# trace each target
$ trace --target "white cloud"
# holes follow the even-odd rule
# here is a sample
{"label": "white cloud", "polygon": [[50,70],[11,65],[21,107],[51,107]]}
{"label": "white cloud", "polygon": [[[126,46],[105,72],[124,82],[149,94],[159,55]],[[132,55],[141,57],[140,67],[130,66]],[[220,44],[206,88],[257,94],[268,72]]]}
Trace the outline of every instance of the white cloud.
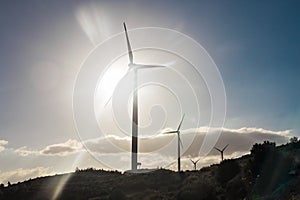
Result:
{"label": "white cloud", "polygon": [[[223,148],[227,143],[229,146],[226,150],[225,154],[231,154],[235,152],[249,152],[253,144],[262,142],[265,140],[276,142],[276,144],[282,144],[288,142],[289,138],[290,130],[276,131],[259,128],[245,127],[239,129],[217,128],[201,127],[196,129],[190,129],[182,130],[181,139],[183,143],[183,156],[188,157],[195,157],[199,156],[200,148],[209,129],[211,130],[210,134],[214,134],[216,132],[221,132],[221,133],[216,144],[212,144],[219,148]],[[175,150],[177,147],[177,134],[157,134],[159,135],[139,139],[139,152],[148,154],[151,153],[157,153],[163,156],[177,157],[177,153]],[[83,142],[89,151],[95,153],[105,155],[105,154],[126,153],[131,151],[131,137],[119,137],[111,135],[106,137],[91,139]],[[22,156],[34,155],[53,156],[66,156],[77,153],[83,150],[83,146],[81,142],[71,139],[63,143],[54,144],[47,146],[41,150],[30,150],[26,147],[22,147],[15,150],[16,153]],[[216,155],[219,153],[213,149],[208,155]],[[8,142],[3,140],[0,144],[5,144]]]}
{"label": "white cloud", "polygon": [[5,149],[5,145],[9,142],[5,140],[0,140],[0,152],[4,151]]}
{"label": "white cloud", "polygon": [[[188,156],[198,156],[199,151],[204,138],[210,128],[212,134],[216,132],[220,131],[221,133],[216,146],[221,147],[229,144],[227,151],[227,153],[242,152],[248,152],[254,143],[262,142],[265,140],[273,141],[279,144],[287,143],[289,139],[290,130],[279,131],[275,131],[258,128],[252,128],[244,127],[239,129],[217,128],[202,127],[197,129],[192,129],[182,130],[181,138],[184,145],[185,155]],[[109,136],[105,138],[99,138],[85,141],[85,144],[90,151],[105,154],[109,153],[130,152],[131,146],[131,141],[130,137],[122,138],[113,136]],[[157,134],[159,135],[139,139],[139,151],[142,153],[150,153],[159,151],[166,155],[170,155],[169,152],[177,146],[177,138],[176,134],[170,134],[166,135],[162,134]],[[210,153],[214,155],[218,153],[213,151]],[[164,152],[160,151],[164,148]]]}
{"label": "white cloud", "polygon": [[72,139],[69,139],[69,140],[63,143],[53,144],[45,147],[44,149],[40,150],[31,150],[27,148],[29,147],[24,146],[14,150],[14,152],[21,156],[37,155],[50,156],[67,156],[78,152],[82,150],[82,144],[76,140]]}
{"label": "white cloud", "polygon": [[40,154],[43,155],[63,156],[64,156],[76,153],[82,150],[82,144],[76,140],[70,139],[64,143],[61,143],[50,145],[40,151]]}
{"label": "white cloud", "polygon": [[[279,131],[275,131],[259,128],[252,128],[244,127],[239,129],[215,128],[202,127],[197,129],[192,129],[182,130],[181,139],[183,143],[182,155],[181,157],[183,161],[183,169],[191,169],[189,158],[198,158],[202,159],[198,162],[198,167],[210,165],[210,164],[220,162],[220,154],[213,147],[223,148],[225,145],[230,144],[224,153],[224,158],[236,158],[248,153],[249,153],[254,143],[260,143],[266,140],[276,142],[276,144],[282,144],[288,142],[289,138],[290,130]],[[159,135],[139,139],[139,160],[142,164],[143,167],[154,168],[161,166],[176,170],[177,166],[177,134],[167,134],[165,135],[160,133]],[[127,155],[126,159],[130,159],[126,163],[130,164],[131,141],[131,137],[125,137],[123,138],[110,135],[104,138],[98,138],[85,141],[84,143],[88,150],[101,162],[112,168],[120,169],[124,170],[124,163],[121,164],[114,160],[120,160],[123,155]],[[213,134],[220,131],[221,133],[216,144],[212,144],[211,148],[212,148],[208,155],[199,157],[200,155],[200,148],[209,129],[212,130],[208,134]]]}
{"label": "white cloud", "polygon": [[[216,144],[211,145],[211,150],[207,156],[200,156],[200,149],[205,137],[208,132],[209,127],[203,127],[196,129],[190,129],[182,130],[181,139],[183,143],[182,154],[182,170],[191,169],[192,165],[189,159],[192,158],[196,159],[199,158],[198,168],[220,162],[220,153],[212,148],[215,146],[222,149],[226,144],[230,144],[224,153],[224,158],[236,158],[249,152],[254,143],[260,143],[266,140],[276,142],[276,144],[282,144],[288,142],[291,130],[275,131],[259,128],[252,128],[244,127],[239,129],[217,128],[212,128],[210,134],[221,131],[221,133]],[[34,155],[35,162],[39,162],[43,159],[42,157],[50,156],[54,159],[62,158],[61,162],[74,162],[65,160],[63,156],[77,155],[84,150],[83,143],[95,159],[95,164],[105,168],[124,170],[130,168],[131,146],[131,137],[119,137],[111,135],[106,137],[98,138],[87,140],[82,143],[76,140],[69,140],[65,142],[47,146],[41,150],[31,150],[26,147],[22,147],[13,151],[19,155],[23,156]],[[176,170],[177,166],[177,134],[169,134],[167,135],[159,133],[158,135],[139,139],[139,160],[142,164],[142,167],[151,168],[155,168],[159,166],[165,167]],[[58,165],[66,165],[62,163]]]}
{"label": "white cloud", "polygon": [[117,153],[127,151],[130,149],[130,145],[131,141],[129,137],[120,137],[112,135],[109,135],[109,136],[98,138],[88,140],[84,141],[84,144],[90,151],[104,154],[109,153]]}
{"label": "white cloud", "polygon": [[262,128],[250,127],[251,128],[247,127],[243,127],[239,129],[232,129],[222,128],[222,131],[229,132],[242,133],[247,134],[252,133],[269,134],[276,135],[289,136],[287,135],[291,134],[291,130],[277,131],[267,130]]}
{"label": "white cloud", "polygon": [[[229,144],[228,148],[227,148],[225,153],[230,154],[237,152],[249,152],[254,143],[260,143],[266,140],[274,142],[279,145],[279,144],[283,144],[289,141],[289,134],[291,134],[291,130],[278,131],[274,131],[261,128],[250,127],[244,127],[239,129],[217,128],[211,128],[211,133],[220,131],[221,133],[215,146],[221,148],[228,144]],[[195,135],[193,143],[189,146],[185,153],[185,155],[194,157],[198,155],[201,145],[206,133],[209,128],[207,127],[202,127],[198,129],[189,129],[184,131],[182,136],[182,140],[184,143],[185,138],[190,138],[190,133]],[[219,152],[212,150],[208,155],[215,155]]]}
{"label": "white cloud", "polygon": [[22,146],[24,147],[21,147],[17,149],[14,150],[14,152],[21,156],[25,156],[24,157],[26,156],[33,155],[38,155],[39,153],[38,151],[30,150],[29,150],[27,146]]}
{"label": "white cloud", "polygon": [[20,181],[28,180],[29,178],[33,178],[37,177],[44,176],[51,174],[50,169],[51,168],[39,167],[35,167],[37,168],[28,169],[24,169],[20,168],[12,171],[3,172],[1,173],[0,171],[0,183],[4,183],[6,184],[9,180],[9,182],[14,183]]}

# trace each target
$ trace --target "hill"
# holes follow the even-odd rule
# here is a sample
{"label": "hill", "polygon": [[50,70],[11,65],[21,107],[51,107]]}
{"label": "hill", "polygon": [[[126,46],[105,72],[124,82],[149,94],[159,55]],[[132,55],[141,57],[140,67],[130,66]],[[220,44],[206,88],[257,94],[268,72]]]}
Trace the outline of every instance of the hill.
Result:
{"label": "hill", "polygon": [[260,144],[255,144],[252,149],[250,154],[237,159],[225,160],[219,164],[209,166],[197,171],[187,171],[179,173],[170,170],[162,169],[157,170],[147,173],[134,174],[115,171],[108,171],[92,169],[78,170],[73,173],[44,177],[37,178],[8,186],[0,188],[0,199],[88,199],[92,200],[103,199],[207,199],[215,200],[232,199],[300,199],[300,141],[295,141],[275,148],[275,143],[267,142]]}

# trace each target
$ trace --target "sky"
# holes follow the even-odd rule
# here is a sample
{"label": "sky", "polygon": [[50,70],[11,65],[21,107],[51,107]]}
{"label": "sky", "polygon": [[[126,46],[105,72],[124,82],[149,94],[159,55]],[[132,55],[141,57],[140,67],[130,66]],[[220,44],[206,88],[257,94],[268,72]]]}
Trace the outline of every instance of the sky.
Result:
{"label": "sky", "polygon": [[[122,23],[126,22],[133,48],[142,47],[146,42],[163,43],[162,38],[170,36],[164,33],[161,38],[149,33],[150,29],[140,29],[146,27],[158,27],[169,30],[168,34],[178,34],[195,41],[203,47],[198,59],[210,57],[213,61],[204,63],[217,68],[226,92],[226,114],[223,127],[213,127],[211,134],[221,133],[215,145],[220,147],[230,144],[224,157],[231,158],[236,157],[248,152],[253,144],[268,139],[280,144],[287,142],[290,136],[300,136],[300,91],[298,87],[300,83],[300,37],[300,4],[296,1],[176,1],[45,1],[31,0],[24,2],[3,0],[0,4],[0,45],[0,182],[17,182],[33,177],[72,171],[77,167],[83,168],[92,166],[98,168],[126,170],[130,167],[130,127],[127,119],[130,114],[130,100],[115,103],[120,110],[113,112],[125,130],[112,129],[111,108],[104,108],[104,117],[100,117],[98,125],[104,127],[103,134],[99,134],[97,125],[84,122],[90,128],[84,133],[78,133],[78,121],[74,120],[73,95],[84,68],[90,64],[94,66],[104,59],[103,54],[112,52],[104,49],[108,43],[110,48],[119,51],[111,67],[112,71],[108,79],[116,78],[109,84],[116,85],[127,69],[123,64],[126,60],[126,49]],[[164,84],[176,92],[184,111],[180,110],[173,95],[158,87],[141,89],[141,122],[145,127],[146,138],[140,142],[140,159],[143,167],[153,168],[161,166],[176,170],[176,135],[162,135],[163,130],[175,129],[178,125],[182,113],[186,112],[186,118],[182,127],[182,140],[185,145],[182,158],[184,171],[193,167],[188,158],[201,158],[197,167],[219,162],[219,153],[213,150],[208,155],[199,157],[199,150],[210,125],[209,121],[212,114],[209,89],[204,77],[193,76],[192,65],[186,60],[171,53],[146,49],[135,52],[135,58],[141,62],[154,62],[173,65],[168,69],[156,70],[152,72],[141,72],[140,81],[144,83],[151,80],[166,77]],[[119,85],[119,91],[127,91],[132,80],[132,74],[128,74]],[[102,101],[102,107],[111,94],[106,93],[103,98],[101,91],[95,96]],[[171,43],[168,48],[192,47],[182,43]],[[102,78],[91,73],[91,79],[84,81],[91,84]],[[202,100],[194,102],[191,88],[196,90],[196,96]],[[94,108],[94,102],[80,101],[90,108]],[[198,102],[200,110],[200,125],[197,120],[199,113],[194,107]],[[188,84],[180,80],[178,73],[185,76]],[[159,107],[150,107],[159,103],[164,104],[164,110]],[[98,66],[100,70],[108,66]]]}

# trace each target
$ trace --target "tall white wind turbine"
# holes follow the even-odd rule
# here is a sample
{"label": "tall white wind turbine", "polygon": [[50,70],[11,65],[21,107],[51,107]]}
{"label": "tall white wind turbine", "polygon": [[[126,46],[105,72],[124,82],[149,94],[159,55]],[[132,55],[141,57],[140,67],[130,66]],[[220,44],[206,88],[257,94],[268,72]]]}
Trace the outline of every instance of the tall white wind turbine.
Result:
{"label": "tall white wind turbine", "polygon": [[[134,63],[134,59],[133,52],[131,48],[131,46],[125,22],[123,24],[125,33],[128,52],[129,60],[128,68],[129,66],[129,68],[127,72],[124,76],[126,76],[127,75],[129,71],[133,70],[134,74],[133,95],[132,126],[132,139],[131,160],[131,171],[136,173],[138,164],[137,160],[138,150],[138,88],[137,90],[138,84],[138,71],[142,69],[166,67],[167,66],[159,65],[150,65],[140,64]],[[112,97],[108,100],[108,102],[110,101]]]}

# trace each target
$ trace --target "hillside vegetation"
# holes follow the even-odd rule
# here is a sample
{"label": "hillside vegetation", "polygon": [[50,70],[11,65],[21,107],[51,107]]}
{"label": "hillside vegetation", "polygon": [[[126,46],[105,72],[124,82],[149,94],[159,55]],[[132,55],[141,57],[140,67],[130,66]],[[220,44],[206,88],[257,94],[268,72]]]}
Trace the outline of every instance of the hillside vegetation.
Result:
{"label": "hillside vegetation", "polygon": [[21,183],[10,185],[6,187],[2,186],[0,190],[0,199],[88,199],[92,200],[103,199],[119,200],[126,199],[196,199],[222,200],[251,199],[257,200],[270,199],[300,199],[300,142],[297,138],[293,138],[290,143],[277,147],[271,142],[265,142],[261,144],[256,144],[252,147],[250,156],[249,154],[237,159],[225,160],[219,164],[215,164],[197,171],[187,171],[179,173],[170,170],[160,169],[149,173],[135,174],[123,173],[116,171],[109,171],[90,169],[81,170],[77,169],[74,173],[44,177],[28,180]]}

